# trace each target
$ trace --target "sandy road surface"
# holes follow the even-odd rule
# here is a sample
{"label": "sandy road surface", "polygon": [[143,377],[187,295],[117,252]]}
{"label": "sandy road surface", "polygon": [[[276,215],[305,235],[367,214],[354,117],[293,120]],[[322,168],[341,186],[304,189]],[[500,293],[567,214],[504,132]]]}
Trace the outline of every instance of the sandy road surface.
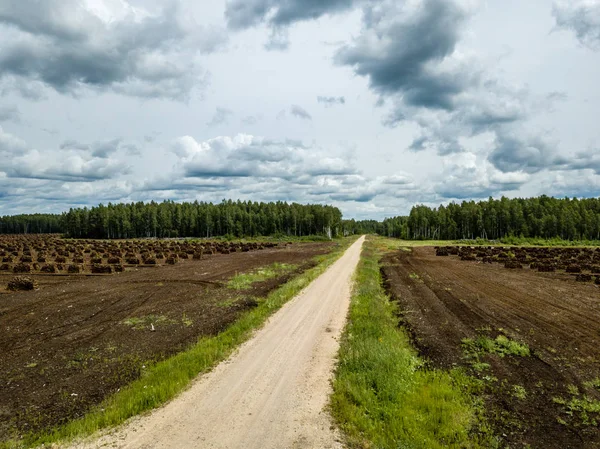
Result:
{"label": "sandy road surface", "polygon": [[118,432],[96,441],[79,444],[78,448],[114,447],[125,448],[175,448],[312,449],[341,447],[325,408],[330,391],[330,380],[339,344],[338,339],[344,326],[350,299],[351,278],[358,263],[364,237],[360,237],[342,257],[298,296],[288,303],[270,319],[268,323],[230,359],[197,381],[192,387],[176,399],[149,415],[135,420]]}

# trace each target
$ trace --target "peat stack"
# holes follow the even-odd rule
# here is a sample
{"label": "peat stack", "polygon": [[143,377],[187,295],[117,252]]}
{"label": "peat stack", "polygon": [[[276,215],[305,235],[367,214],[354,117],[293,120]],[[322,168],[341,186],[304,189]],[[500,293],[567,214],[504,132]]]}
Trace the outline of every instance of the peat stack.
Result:
{"label": "peat stack", "polygon": [[10,281],[8,283],[7,289],[11,291],[25,291],[32,290],[37,288],[37,282],[32,279],[28,277],[21,276],[17,276]]}

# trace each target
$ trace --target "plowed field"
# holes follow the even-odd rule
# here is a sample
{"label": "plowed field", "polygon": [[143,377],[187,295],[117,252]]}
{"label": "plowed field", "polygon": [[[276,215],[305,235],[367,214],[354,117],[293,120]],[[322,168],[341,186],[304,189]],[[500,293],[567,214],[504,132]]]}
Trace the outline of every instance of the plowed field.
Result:
{"label": "plowed field", "polygon": [[[333,247],[327,243],[299,243],[254,251],[207,255],[201,260],[185,260],[175,265],[140,268],[127,268],[125,272],[111,275],[80,275],[27,274],[39,283],[38,290],[23,292],[8,292],[2,289],[14,274],[0,275],[0,422],[0,439],[34,430],[47,429],[79,416],[124,385],[137,378],[148,364],[178,352],[194,342],[201,336],[214,335],[228,326],[245,310],[255,306],[257,297],[262,297],[292,276],[314,265],[313,257],[329,252]],[[295,265],[295,271],[255,284],[249,289],[241,291],[228,288],[225,283],[238,273],[244,273],[276,262]]]}
{"label": "plowed field", "polygon": [[[541,273],[530,269],[510,270],[496,264],[460,260],[453,257],[436,257],[434,247],[422,247],[399,251],[385,257],[382,262],[382,272],[388,292],[399,303],[402,322],[408,328],[419,351],[429,359],[434,366],[449,368],[463,365],[483,382],[486,405],[486,413],[496,432],[509,447],[521,447],[525,444],[541,448],[600,448],[600,321],[600,287],[591,283],[576,282],[574,277],[566,273]],[[517,355],[496,342],[519,342],[529,348],[529,356]]]}

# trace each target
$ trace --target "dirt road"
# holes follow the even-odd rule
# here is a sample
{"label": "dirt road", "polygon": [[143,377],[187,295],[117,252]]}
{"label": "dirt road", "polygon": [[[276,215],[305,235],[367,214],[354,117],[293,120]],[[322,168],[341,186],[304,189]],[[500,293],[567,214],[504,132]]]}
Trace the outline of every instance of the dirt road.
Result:
{"label": "dirt road", "polygon": [[360,237],[332,267],[272,317],[267,324],[230,359],[205,376],[201,377],[192,387],[175,400],[149,415],[133,421],[121,431],[97,441],[80,444],[78,448],[112,447],[129,448],[225,448],[264,449],[341,448],[325,408],[330,391],[330,380],[338,347],[338,340],[344,325],[349,305],[351,279],[358,262],[364,237]]}

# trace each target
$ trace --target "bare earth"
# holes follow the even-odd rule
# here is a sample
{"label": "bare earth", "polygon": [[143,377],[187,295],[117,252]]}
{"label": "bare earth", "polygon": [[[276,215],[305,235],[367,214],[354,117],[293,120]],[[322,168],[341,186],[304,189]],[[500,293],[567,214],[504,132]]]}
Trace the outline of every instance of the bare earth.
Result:
{"label": "bare earth", "polygon": [[200,378],[183,394],[165,406],[146,416],[132,420],[126,427],[96,441],[79,443],[76,448],[116,447],[123,448],[228,448],[261,449],[340,448],[341,444],[325,408],[331,391],[330,381],[339,345],[338,341],[344,326],[349,306],[352,276],[358,263],[364,237],[360,237],[336,263],[273,316],[266,325],[231,358]]}

